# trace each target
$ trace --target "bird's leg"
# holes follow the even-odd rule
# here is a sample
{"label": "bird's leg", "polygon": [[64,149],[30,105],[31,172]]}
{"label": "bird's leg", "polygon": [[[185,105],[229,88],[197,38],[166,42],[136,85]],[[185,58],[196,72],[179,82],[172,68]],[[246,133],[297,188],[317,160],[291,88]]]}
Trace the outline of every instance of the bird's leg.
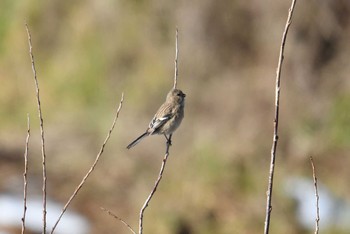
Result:
{"label": "bird's leg", "polygon": [[172,144],[172,140],[171,142],[172,134],[171,135],[170,133],[168,142],[171,147]]}
{"label": "bird's leg", "polygon": [[167,141],[167,145],[168,143],[171,147],[172,144],[171,140],[172,134],[170,134],[168,138],[165,133],[164,135]]}

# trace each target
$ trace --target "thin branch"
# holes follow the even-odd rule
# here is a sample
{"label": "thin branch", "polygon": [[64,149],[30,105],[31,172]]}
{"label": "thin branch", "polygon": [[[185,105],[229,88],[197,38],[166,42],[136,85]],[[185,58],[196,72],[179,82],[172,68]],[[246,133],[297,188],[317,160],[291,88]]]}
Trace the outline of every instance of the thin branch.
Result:
{"label": "thin branch", "polygon": [[27,24],[25,24],[26,29],[28,38],[29,49],[30,59],[31,57],[32,70],[34,75],[35,87],[36,91],[37,105],[40,122],[41,139],[41,143],[42,147],[41,146],[42,156],[42,172],[43,182],[42,186],[43,204],[43,234],[47,233],[46,232],[46,217],[47,211],[46,207],[47,195],[47,185],[46,164],[46,160],[45,145],[43,116],[42,114],[40,96],[39,86],[37,78],[37,74],[35,66],[33,51],[31,38],[31,34]]}
{"label": "thin branch", "polygon": [[314,164],[313,159],[314,158],[310,157],[311,167],[312,165],[312,170],[314,185],[316,201],[316,211],[315,228],[315,234],[318,234],[319,232],[319,223],[320,219],[319,212],[319,198],[318,191],[317,180],[315,168]]}
{"label": "thin branch", "polygon": [[116,215],[109,210],[105,208],[101,207],[100,206],[101,210],[102,210],[106,212],[107,214],[120,221],[134,234],[136,234],[136,233],[130,225],[125,221],[121,218]]}
{"label": "thin branch", "polygon": [[[143,205],[140,211],[139,218],[139,234],[143,234],[143,221],[144,213],[149,204],[150,201],[155,193],[160,182],[162,178],[163,174],[169,154],[169,148],[171,144],[171,139],[172,135],[170,135],[169,138],[166,143],[166,152],[162,161],[162,163],[158,177],[152,190]],[[178,55],[179,51],[178,46],[178,28],[176,28],[175,52],[175,57],[174,64],[175,68],[174,75],[174,84],[173,88],[176,89],[177,85],[178,73]]]}
{"label": "thin branch", "polygon": [[174,63],[175,67],[174,76],[174,84],[173,88],[176,89],[177,85],[178,71],[178,55],[179,51],[178,46],[178,28],[176,28],[176,33],[175,50],[175,58]]}
{"label": "thin branch", "polygon": [[30,130],[30,121],[29,114],[27,114],[27,134],[25,146],[24,159],[24,174],[23,172],[24,185],[23,192],[24,190],[23,199],[23,215],[21,221],[22,219],[22,229],[21,233],[24,234],[25,232],[25,222],[27,207],[27,180],[28,162],[28,150],[29,146]]}
{"label": "thin branch", "polygon": [[266,215],[264,231],[264,234],[268,234],[269,232],[270,219],[272,208],[272,197],[273,181],[275,161],[276,156],[276,152],[278,137],[278,132],[279,110],[280,88],[281,69],[284,57],[284,51],[287,34],[290,26],[296,2],[296,0],[292,0],[292,2],[283,34],[281,43],[279,56],[278,65],[276,72],[275,100],[275,106],[274,127],[273,140],[271,152],[271,157],[269,177],[267,194]]}
{"label": "thin branch", "polygon": [[110,128],[106,138],[102,145],[100,150],[96,157],[95,161],[94,162],[87,173],[86,174],[69,199],[62,210],[61,214],[60,214],[58,219],[54,225],[52,229],[51,234],[54,232],[57,226],[63,215],[66,211],[68,207],[72,201],[76,196],[79,191],[82,187],[88,178],[95,168],[98,162],[101,155],[103,154],[104,150],[105,147],[108,141],[115,126],[117,119],[118,119],[120,110],[121,110],[124,99],[124,95],[122,92],[122,96],[120,101],[119,106],[116,112],[115,117],[112,124],[111,128]]}
{"label": "thin branch", "polygon": [[166,164],[169,154],[169,149],[172,135],[170,135],[169,139],[166,144],[166,152],[164,158],[163,157],[161,168],[158,177],[152,190],[146,200],[140,211],[139,220],[139,234],[142,234],[143,232],[143,221],[144,213],[149,204],[149,203],[157,189],[158,186],[162,178],[163,174]]}

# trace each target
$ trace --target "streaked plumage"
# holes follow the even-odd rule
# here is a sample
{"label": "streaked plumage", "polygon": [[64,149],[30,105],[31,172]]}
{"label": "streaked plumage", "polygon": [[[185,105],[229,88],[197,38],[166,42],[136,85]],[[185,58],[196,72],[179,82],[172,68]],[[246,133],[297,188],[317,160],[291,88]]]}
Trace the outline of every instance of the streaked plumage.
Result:
{"label": "streaked plumage", "polygon": [[159,134],[164,134],[167,140],[171,139],[166,136],[168,135],[170,136],[179,126],[184,116],[184,108],[185,94],[181,90],[177,89],[172,89],[167,95],[166,101],[160,107],[151,121],[145,133],[144,133],[126,147],[129,149],[134,146],[138,143],[145,137],[150,135]]}

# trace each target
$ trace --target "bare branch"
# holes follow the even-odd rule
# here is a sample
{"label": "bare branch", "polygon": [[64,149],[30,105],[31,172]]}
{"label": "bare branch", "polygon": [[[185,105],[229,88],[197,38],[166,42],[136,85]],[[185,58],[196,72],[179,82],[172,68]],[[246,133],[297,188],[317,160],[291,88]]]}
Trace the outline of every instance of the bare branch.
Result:
{"label": "bare branch", "polygon": [[47,185],[46,164],[46,160],[45,145],[43,116],[42,114],[40,96],[39,86],[37,78],[37,73],[36,71],[34,58],[30,31],[27,24],[25,24],[26,29],[28,38],[29,49],[30,59],[31,57],[32,70],[34,75],[35,87],[36,91],[37,105],[40,122],[41,139],[41,143],[42,147],[41,146],[42,156],[42,172],[43,182],[42,186],[43,204],[43,233],[46,233],[46,217],[47,209],[46,211],[47,191]]}
{"label": "bare branch", "polygon": [[136,234],[136,233],[130,225],[125,221],[121,218],[116,215],[109,210],[102,207],[100,207],[101,209],[102,210],[106,212],[107,214],[120,221],[134,234]]}
{"label": "bare branch", "polygon": [[319,223],[320,219],[319,212],[319,197],[318,193],[317,180],[315,168],[314,164],[313,159],[314,158],[310,157],[310,160],[312,168],[313,177],[315,193],[316,201],[316,211],[315,228],[315,234],[318,234],[319,232]]}
{"label": "bare branch", "polygon": [[[166,164],[169,154],[169,148],[171,144],[171,139],[172,135],[170,135],[168,140],[166,143],[166,152],[162,161],[162,163],[158,177],[152,190],[146,200],[140,211],[139,220],[139,234],[143,234],[143,221],[144,213],[149,204],[150,201],[155,193],[160,182],[162,178],[163,174]],[[174,84],[173,88],[176,89],[177,85],[178,73],[178,55],[179,51],[178,46],[178,28],[176,28],[175,52],[175,56],[174,65],[175,66],[174,73]]]}
{"label": "bare branch", "polygon": [[275,106],[274,127],[273,140],[271,152],[271,157],[269,177],[267,194],[266,217],[265,221],[264,234],[268,234],[269,232],[270,219],[272,208],[272,197],[273,181],[275,161],[276,156],[276,152],[278,137],[278,132],[279,110],[280,86],[281,70],[284,57],[284,49],[287,35],[291,22],[296,2],[296,0],[292,0],[292,2],[283,34],[281,43],[279,56],[278,65],[276,72],[275,100]]}
{"label": "bare branch", "polygon": [[30,130],[30,121],[29,114],[27,114],[27,134],[25,146],[24,159],[24,174],[23,172],[24,185],[23,192],[24,190],[23,199],[23,215],[21,221],[22,219],[22,229],[21,233],[24,234],[25,232],[25,222],[27,207],[27,180],[28,162],[28,150],[29,146]]}
{"label": "bare branch", "polygon": [[121,110],[124,99],[124,95],[123,93],[120,101],[119,106],[117,110],[111,127],[103,144],[102,145],[100,150],[96,157],[95,161],[94,162],[91,167],[75,190],[62,210],[61,214],[60,214],[58,219],[54,225],[52,229],[51,234],[54,232],[57,226],[63,215],[72,201],[76,196],[79,191],[82,187],[88,178],[95,168],[98,162],[101,155],[103,154],[105,146],[107,143],[115,126],[117,119],[118,119],[120,110]]}
{"label": "bare branch", "polygon": [[164,158],[163,157],[161,168],[157,179],[153,188],[151,192],[147,198],[145,202],[140,211],[139,220],[139,234],[142,234],[143,232],[143,219],[144,213],[149,204],[149,203],[157,189],[158,186],[162,178],[163,174],[166,164],[169,154],[169,150],[172,134],[171,136],[170,134],[169,139],[166,144],[166,152]]}
{"label": "bare branch", "polygon": [[178,46],[178,28],[176,28],[176,33],[175,50],[175,58],[174,62],[175,67],[174,78],[174,84],[173,88],[176,89],[177,85],[178,71],[178,55],[179,51]]}

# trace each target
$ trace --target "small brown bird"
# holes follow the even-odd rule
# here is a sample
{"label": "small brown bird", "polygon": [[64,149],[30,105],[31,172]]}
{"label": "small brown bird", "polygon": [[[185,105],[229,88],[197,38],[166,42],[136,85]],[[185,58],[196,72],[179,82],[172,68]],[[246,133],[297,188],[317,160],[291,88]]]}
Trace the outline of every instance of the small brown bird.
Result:
{"label": "small brown bird", "polygon": [[[172,89],[167,95],[165,103],[162,104],[151,121],[146,131],[140,136],[135,140],[128,145],[127,150],[134,146],[138,143],[144,138],[150,135],[159,134],[164,134],[165,138],[166,138],[168,143],[171,144],[171,141],[170,141],[172,133],[178,128],[181,122],[184,117],[184,113],[185,95],[181,90],[177,89]],[[169,137],[166,136],[169,135]]]}

